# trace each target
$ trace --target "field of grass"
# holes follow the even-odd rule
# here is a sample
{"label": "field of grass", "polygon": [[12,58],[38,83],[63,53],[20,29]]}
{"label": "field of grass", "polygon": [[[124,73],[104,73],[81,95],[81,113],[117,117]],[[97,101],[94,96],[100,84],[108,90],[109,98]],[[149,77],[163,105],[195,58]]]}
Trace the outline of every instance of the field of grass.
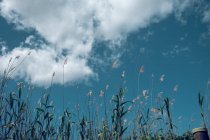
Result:
{"label": "field of grass", "polygon": [[[172,99],[165,97],[160,98],[157,106],[149,108],[144,105],[144,103],[139,102],[141,97],[142,98],[147,101],[147,93],[143,91],[142,95],[137,97],[131,101],[125,99],[126,90],[123,84],[119,87],[118,93],[111,98],[112,109],[106,107],[109,101],[106,96],[106,90],[100,92],[99,97],[103,100],[104,108],[102,117],[99,118],[98,110],[92,109],[92,90],[87,95],[87,99],[88,103],[86,107],[88,113],[83,115],[79,115],[79,109],[75,112],[71,112],[63,107],[63,116],[56,116],[53,103],[50,98],[51,88],[52,84],[48,89],[46,89],[43,95],[38,102],[37,107],[33,108],[30,104],[29,98],[31,90],[30,87],[24,87],[22,83],[17,83],[17,88],[10,92],[6,89],[9,87],[10,76],[13,71],[12,67],[8,67],[1,78],[0,84],[0,139],[5,140],[13,139],[18,140],[38,140],[42,139],[44,140],[53,139],[67,140],[71,139],[92,140],[166,140],[189,140],[193,139],[193,135],[190,130],[181,135],[176,134],[176,125],[173,121],[173,117],[171,113],[171,105]],[[198,97],[198,103],[203,124],[204,127],[209,128],[205,120],[210,116],[204,111],[203,105],[204,103],[204,97],[199,92]],[[132,112],[135,115],[130,119],[131,121],[126,120],[126,115]],[[26,94],[22,92],[26,90]],[[124,77],[122,74],[122,81]]]}

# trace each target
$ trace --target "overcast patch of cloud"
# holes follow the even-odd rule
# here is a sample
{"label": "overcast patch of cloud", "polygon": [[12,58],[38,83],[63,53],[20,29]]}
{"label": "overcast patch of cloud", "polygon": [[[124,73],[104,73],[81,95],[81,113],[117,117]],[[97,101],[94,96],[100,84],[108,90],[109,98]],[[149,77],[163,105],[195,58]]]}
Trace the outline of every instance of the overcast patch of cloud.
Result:
{"label": "overcast patch of cloud", "polygon": [[[63,61],[68,57],[68,63],[65,69],[65,78],[67,83],[75,80],[82,79],[94,75],[94,69],[88,65],[88,60],[90,60],[90,55],[93,48],[93,44],[95,40],[108,41],[120,45],[121,40],[125,39],[127,34],[131,32],[148,26],[153,23],[156,23],[165,18],[174,11],[178,11],[182,12],[187,6],[189,4],[189,0],[185,0],[176,2],[172,0],[104,0],[69,0],[71,1],[63,0],[55,1],[57,0],[22,0],[21,2],[18,0],[3,0],[0,4],[0,14],[11,23],[15,23],[17,29],[22,30],[30,28],[35,29],[48,43],[43,42],[36,44],[30,42],[30,37],[26,39],[26,41],[20,46],[11,51],[1,56],[0,60],[2,64],[1,70],[3,70],[11,57],[18,55],[24,56],[30,50],[33,54],[22,63],[22,68],[20,68],[14,73],[14,77],[20,76],[19,77],[36,84],[41,85],[47,82],[50,76],[54,71],[57,75],[54,80],[57,83],[62,83],[62,69]],[[109,45],[110,48],[116,50],[115,46]],[[28,43],[28,47],[23,45]]]}

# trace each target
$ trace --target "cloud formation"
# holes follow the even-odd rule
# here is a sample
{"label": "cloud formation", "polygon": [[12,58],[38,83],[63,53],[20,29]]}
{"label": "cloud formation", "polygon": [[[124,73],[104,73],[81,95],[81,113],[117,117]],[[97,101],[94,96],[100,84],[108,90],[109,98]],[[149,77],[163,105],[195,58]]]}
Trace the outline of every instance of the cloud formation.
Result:
{"label": "cloud formation", "polygon": [[[172,0],[132,0],[128,1],[124,0],[69,0],[71,1],[65,0],[34,0],[36,1],[26,0],[3,0],[0,4],[0,14],[10,23],[15,23],[17,30],[25,30],[31,28],[35,30],[42,37],[47,41],[36,44],[37,41],[34,36],[28,37],[21,45],[6,53],[0,55],[0,60],[2,64],[0,71],[4,70],[10,58],[19,55],[24,56],[30,51],[33,53],[27,58],[19,69],[14,73],[13,77],[19,77],[38,85],[47,85],[50,76],[54,71],[57,75],[54,80],[57,83],[62,83],[62,66],[65,59],[68,58],[68,64],[65,68],[65,76],[66,82],[74,81],[79,79],[83,79],[94,75],[94,70],[88,64],[94,41],[98,40],[103,41],[114,41],[122,39],[129,33],[148,26],[152,23],[156,23],[165,18],[170,14],[177,10],[179,7],[184,8],[180,6],[183,2],[186,5],[187,0],[175,2]],[[35,41],[31,41],[32,37]]]}
{"label": "cloud formation", "polygon": [[188,53],[190,51],[189,47],[185,47],[176,45],[172,47],[171,50],[164,52],[162,52],[163,57],[164,56],[168,56],[173,57],[181,54],[182,53]]}
{"label": "cloud formation", "polygon": [[210,23],[210,9],[206,9],[208,10],[204,11],[203,16],[203,20],[202,18],[203,22],[208,23]]}
{"label": "cloud formation", "polygon": [[87,63],[86,59],[79,58],[75,58],[72,54],[68,56],[67,64],[65,66],[63,61],[65,58],[59,54],[55,50],[44,44],[40,44],[38,45],[42,47],[40,48],[34,48],[32,49],[23,47],[23,45],[25,45],[29,44],[35,46],[37,45],[37,39],[34,43],[32,39],[34,37],[30,36],[31,40],[27,38],[27,41],[19,47],[15,48],[10,52],[9,51],[6,55],[0,56],[0,60],[4,63],[1,64],[2,68],[7,68],[8,66],[9,61],[11,58],[12,65],[15,69],[15,71],[12,76],[15,77],[19,78],[24,79],[31,82],[31,83],[39,86],[43,86],[47,87],[51,81],[52,76],[55,71],[54,83],[62,84],[63,80],[63,66],[64,68],[65,80],[71,81],[80,80],[84,79],[93,74],[91,69],[85,64]]}

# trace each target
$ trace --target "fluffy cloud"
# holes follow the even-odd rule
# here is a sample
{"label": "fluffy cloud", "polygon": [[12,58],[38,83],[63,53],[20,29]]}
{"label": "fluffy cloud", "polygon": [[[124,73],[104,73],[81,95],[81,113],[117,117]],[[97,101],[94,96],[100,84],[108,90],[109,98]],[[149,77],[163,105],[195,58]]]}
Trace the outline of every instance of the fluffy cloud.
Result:
{"label": "fluffy cloud", "polygon": [[[143,28],[147,26],[151,23],[153,22],[157,22],[165,17],[170,13],[172,12],[173,8],[173,2],[169,0],[130,0],[129,2],[125,0],[110,0],[105,4],[104,5],[106,6],[98,6],[96,11],[96,17],[100,22],[98,29],[99,34],[100,34],[106,39],[113,39],[118,38],[123,34],[130,33],[128,32],[134,31],[140,28]],[[107,7],[105,8],[102,7]]]}
{"label": "fluffy cloud", "polygon": [[[23,47],[18,47],[14,49],[6,54],[0,57],[1,62],[3,62],[1,66],[3,67],[1,68],[7,68],[9,63],[10,58],[11,60],[11,68],[15,68],[15,72],[11,72],[11,76],[23,79],[39,86],[43,86],[47,87],[51,81],[52,76],[55,71],[54,82],[54,83],[58,83],[58,84],[63,82],[63,71],[64,69],[65,78],[64,80],[70,81],[81,80],[93,74],[92,70],[87,66],[87,60],[85,59],[80,58],[76,58],[72,55],[68,57],[67,63],[65,66],[64,63],[66,58],[64,57],[55,50],[44,44],[40,44],[38,45],[42,47],[37,49],[35,48],[32,49]],[[33,42],[31,38],[29,42],[27,38],[27,42],[23,45],[30,44],[36,47],[37,43],[38,42]]]}
{"label": "fluffy cloud", "polygon": [[30,50],[33,54],[24,61],[22,68],[19,68],[13,76],[23,78],[27,81],[30,80],[33,84],[43,85],[43,82],[47,82],[51,74],[55,72],[57,76],[54,79],[56,83],[62,83],[62,64],[66,57],[68,58],[68,65],[66,65],[66,72],[65,78],[67,83],[76,80],[85,78],[94,75],[93,69],[87,64],[90,57],[90,54],[93,49],[93,44],[95,40],[107,41],[115,41],[124,38],[130,32],[146,27],[152,23],[158,22],[162,19],[166,17],[180,6],[181,2],[177,3],[172,0],[129,0],[131,1],[123,0],[79,0],[34,0],[36,1],[26,0],[4,0],[0,3],[1,15],[11,23],[15,23],[17,29],[22,30],[30,28],[35,29],[39,35],[45,39],[47,43],[34,44],[29,41],[30,36],[25,43],[29,42],[30,49],[28,47],[20,46],[5,54],[1,55],[0,60],[2,64],[1,70],[4,70],[10,58],[19,55],[24,56]]}

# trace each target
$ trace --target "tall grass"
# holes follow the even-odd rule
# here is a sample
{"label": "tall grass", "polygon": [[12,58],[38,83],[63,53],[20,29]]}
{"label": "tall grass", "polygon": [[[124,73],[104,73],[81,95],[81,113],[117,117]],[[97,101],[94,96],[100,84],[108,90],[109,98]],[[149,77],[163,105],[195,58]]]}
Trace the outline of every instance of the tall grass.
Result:
{"label": "tall grass", "polygon": [[[72,140],[76,139],[87,140],[163,140],[171,139],[182,140],[193,139],[190,130],[180,136],[175,133],[176,126],[173,121],[173,117],[171,111],[171,100],[167,97],[160,99],[157,107],[153,107],[153,105],[149,108],[145,105],[148,99],[145,94],[139,96],[133,101],[126,100],[126,92],[125,87],[121,85],[118,92],[113,96],[111,101],[113,105],[111,109],[107,108],[107,95],[106,97],[107,86],[104,91],[100,91],[100,95],[103,99],[104,110],[92,109],[96,105],[93,101],[93,95],[92,91],[89,92],[87,98],[88,103],[87,108],[87,113],[80,117],[80,110],[78,105],[76,112],[71,112],[64,108],[61,117],[56,116],[54,106],[52,101],[50,98],[50,93],[52,91],[53,78],[55,74],[53,72],[51,84],[49,91],[45,91],[43,95],[39,100],[36,108],[31,107],[29,100],[30,94],[29,93],[22,93],[25,91],[22,83],[18,83],[14,91],[7,90],[11,74],[15,69],[13,66],[15,60],[10,60],[8,67],[1,78],[0,95],[0,139],[34,140],[52,140],[56,139],[65,140]],[[204,126],[207,128],[207,124],[205,119],[208,115],[204,113],[203,105],[204,97],[199,93],[198,101]],[[134,113],[133,117],[127,118],[127,117],[129,113]],[[98,117],[99,110],[102,115],[103,119]],[[23,94],[27,94],[29,96],[23,96]],[[123,77],[125,76],[123,72]]]}

